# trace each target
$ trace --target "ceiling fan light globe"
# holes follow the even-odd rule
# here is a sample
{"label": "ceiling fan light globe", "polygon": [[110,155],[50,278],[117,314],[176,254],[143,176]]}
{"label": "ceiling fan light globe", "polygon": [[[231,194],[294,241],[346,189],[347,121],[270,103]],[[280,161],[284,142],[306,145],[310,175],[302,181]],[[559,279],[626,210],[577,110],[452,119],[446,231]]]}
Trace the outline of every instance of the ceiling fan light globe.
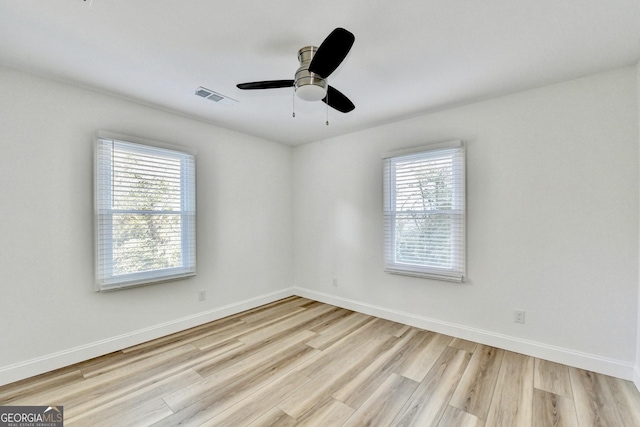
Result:
{"label": "ceiling fan light globe", "polygon": [[327,91],[326,86],[322,86],[313,84],[306,84],[308,85],[297,86],[295,92],[298,97],[303,100],[308,101],[318,101],[324,99]]}

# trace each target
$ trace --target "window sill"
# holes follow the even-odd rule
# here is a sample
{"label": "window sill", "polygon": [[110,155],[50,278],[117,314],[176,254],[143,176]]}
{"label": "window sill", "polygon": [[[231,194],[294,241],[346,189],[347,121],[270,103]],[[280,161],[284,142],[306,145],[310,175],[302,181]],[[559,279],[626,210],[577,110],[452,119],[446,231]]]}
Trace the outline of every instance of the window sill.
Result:
{"label": "window sill", "polygon": [[391,274],[401,275],[421,278],[438,280],[443,281],[456,282],[461,283],[465,281],[465,276],[458,273],[446,274],[435,272],[427,272],[410,270],[387,267],[384,271]]}

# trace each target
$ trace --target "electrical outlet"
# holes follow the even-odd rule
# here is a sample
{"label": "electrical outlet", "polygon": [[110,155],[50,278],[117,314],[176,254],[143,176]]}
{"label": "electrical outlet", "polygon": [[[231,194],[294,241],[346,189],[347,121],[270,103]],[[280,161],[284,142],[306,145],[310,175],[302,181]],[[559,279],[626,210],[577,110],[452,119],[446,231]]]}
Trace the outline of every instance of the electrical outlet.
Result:
{"label": "electrical outlet", "polygon": [[198,293],[198,299],[199,301],[203,301],[206,300],[206,290],[200,290]]}
{"label": "electrical outlet", "polygon": [[336,277],[335,276],[332,280],[332,285],[333,287],[337,287],[338,285],[338,281]]}
{"label": "electrical outlet", "polygon": [[513,320],[515,323],[519,323],[524,324],[525,322],[525,311],[523,310],[514,310],[513,314],[514,316]]}

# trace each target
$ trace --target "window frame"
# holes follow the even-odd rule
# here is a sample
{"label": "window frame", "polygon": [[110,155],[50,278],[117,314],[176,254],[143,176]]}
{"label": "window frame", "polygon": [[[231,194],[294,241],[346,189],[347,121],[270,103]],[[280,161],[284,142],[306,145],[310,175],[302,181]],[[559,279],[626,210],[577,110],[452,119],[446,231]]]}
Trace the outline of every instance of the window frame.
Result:
{"label": "window frame", "polygon": [[[384,225],[384,271],[389,273],[456,282],[464,282],[466,278],[466,163],[465,144],[460,139],[441,143],[427,145],[383,154],[383,197],[384,205],[383,209]],[[451,268],[445,268],[426,264],[403,262],[398,261],[397,236],[397,221],[398,211],[396,205],[397,201],[396,186],[396,167],[398,163],[405,162],[413,158],[417,162],[432,158],[450,156],[452,160],[452,177],[454,181],[454,207],[449,215],[452,219],[448,223],[452,229],[448,236],[452,239],[451,248]],[[430,210],[414,212],[427,214]]]}
{"label": "window frame", "polygon": [[[97,131],[94,140],[94,197],[95,291],[103,292],[180,279],[196,275],[196,151],[186,147],[101,131]],[[120,209],[114,209],[113,202],[113,180],[113,150],[116,145],[122,146],[132,153],[157,155],[158,158],[171,158],[180,161],[180,211]],[[113,243],[114,237],[112,221],[113,215],[122,213],[140,215],[180,215],[180,266],[113,275]],[[111,160],[101,155],[101,150],[109,150],[99,146],[103,143],[111,146]]]}

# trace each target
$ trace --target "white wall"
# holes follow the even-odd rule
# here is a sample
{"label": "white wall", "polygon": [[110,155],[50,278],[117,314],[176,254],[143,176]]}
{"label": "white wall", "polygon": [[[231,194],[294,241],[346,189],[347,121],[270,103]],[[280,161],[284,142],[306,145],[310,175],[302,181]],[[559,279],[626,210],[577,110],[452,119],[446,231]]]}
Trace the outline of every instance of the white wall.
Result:
{"label": "white wall", "polygon": [[[0,68],[0,290],[0,336],[2,340],[0,355],[0,384],[106,352],[274,299],[291,292],[292,272],[291,149],[285,146],[212,126],[116,98],[39,78],[6,68]],[[104,294],[93,292],[92,137],[99,129],[187,146],[197,150],[197,181],[198,275],[190,279]],[[207,290],[208,300],[198,303],[197,293],[201,289]]]}
{"label": "white wall", "polygon": [[[294,282],[300,294],[460,336],[630,379],[635,364],[637,336],[638,274],[639,152],[635,66],[431,114],[294,148]],[[467,141],[468,281],[458,284],[387,274],[382,269],[382,152],[453,139]],[[526,310],[526,325],[512,322],[512,309]],[[331,286],[333,276],[338,279],[338,287]]]}
{"label": "white wall", "polygon": [[[637,388],[640,390],[640,279],[639,277],[638,290],[638,306],[637,329],[637,335],[636,337],[637,341],[636,354],[634,378],[634,382]],[[637,84],[636,88],[637,104],[636,102],[637,109],[637,113],[638,125],[640,129],[640,62],[636,67],[637,76],[636,83]],[[640,146],[640,133],[639,131],[638,142]],[[639,262],[640,265],[640,259]]]}

